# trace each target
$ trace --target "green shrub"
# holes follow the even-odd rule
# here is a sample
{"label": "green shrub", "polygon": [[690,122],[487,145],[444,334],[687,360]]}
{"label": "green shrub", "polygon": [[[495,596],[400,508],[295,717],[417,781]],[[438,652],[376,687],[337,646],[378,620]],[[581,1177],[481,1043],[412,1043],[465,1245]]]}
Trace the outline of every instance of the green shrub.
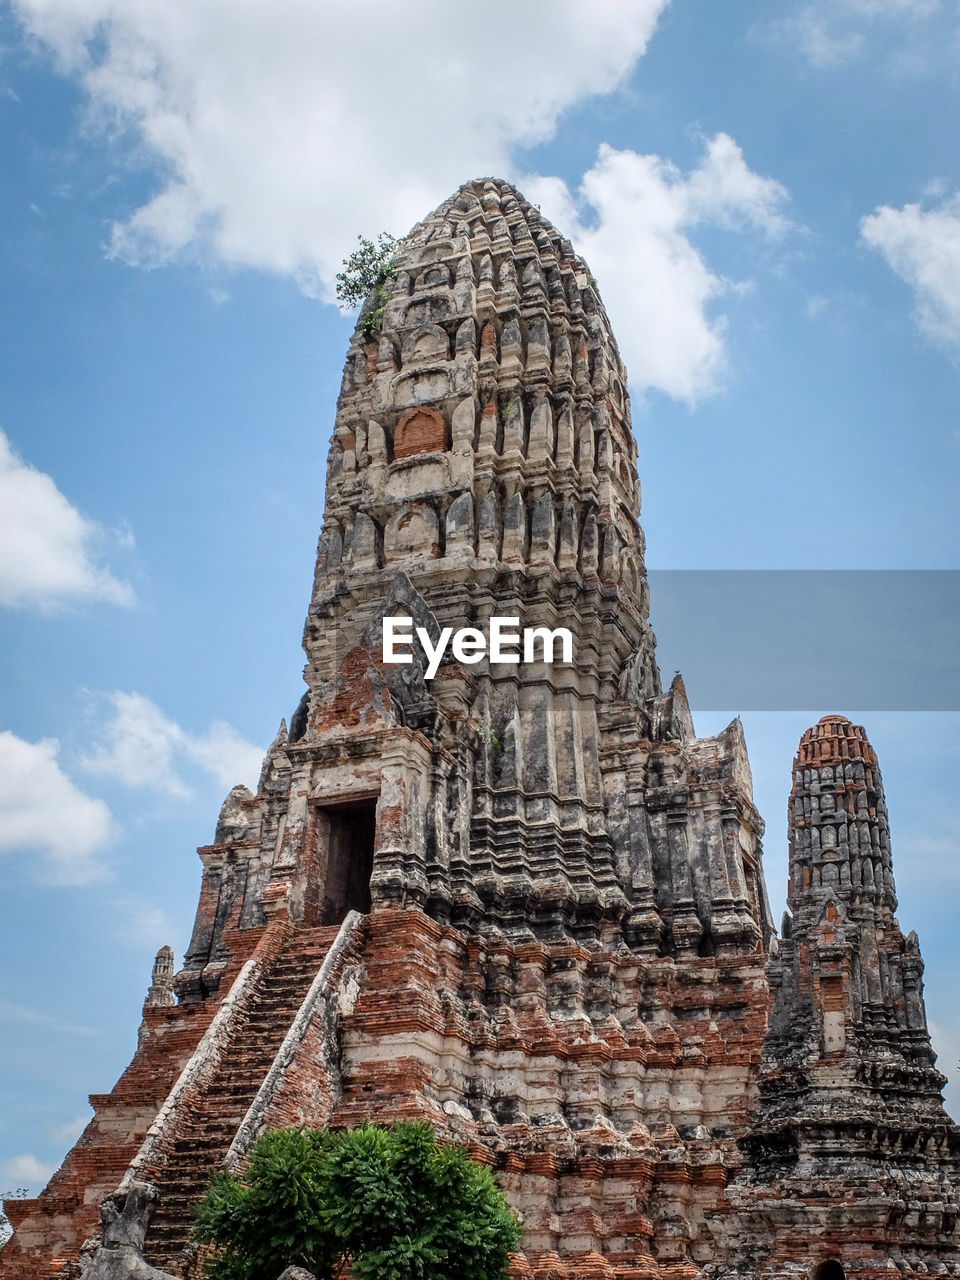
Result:
{"label": "green shrub", "polygon": [[405,1121],[392,1126],[367,1123],[361,1128],[334,1133],[326,1130],[285,1129],[266,1132],[253,1147],[244,1177],[218,1171],[196,1212],[197,1239],[216,1245],[218,1252],[206,1263],[210,1280],[275,1280],[286,1266],[298,1265],[314,1272],[319,1280],[332,1280],[349,1267],[353,1280],[500,1280],[522,1231],[488,1168],[471,1161],[463,1147],[438,1143],[429,1124]]}
{"label": "green shrub", "polygon": [[360,246],[344,262],[344,270],[337,274],[337,297],[343,307],[351,309],[367,304],[361,316],[360,327],[364,338],[369,341],[378,337],[382,327],[387,299],[385,284],[395,273],[399,241],[387,233],[380,233],[376,243],[358,235]]}

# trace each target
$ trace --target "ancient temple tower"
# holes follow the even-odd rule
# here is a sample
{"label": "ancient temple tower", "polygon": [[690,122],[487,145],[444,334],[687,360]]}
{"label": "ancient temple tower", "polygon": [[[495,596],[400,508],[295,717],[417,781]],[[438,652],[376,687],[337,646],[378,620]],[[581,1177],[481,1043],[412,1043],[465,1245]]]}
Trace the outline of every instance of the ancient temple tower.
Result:
{"label": "ancient temple tower", "polygon": [[[875,763],[831,756],[814,783],[803,763],[794,798],[819,814],[795,819],[793,935],[776,948],[761,865],[761,833],[739,721],[714,738],[696,738],[680,678],[662,691],[649,625],[638,480],[624,369],[592,276],[566,240],[506,182],[468,182],[406,237],[382,313],[365,310],[350,346],[330,447],[325,512],[304,639],[306,694],[267,752],[256,796],[240,786],[228,795],[204,862],[199,909],[184,966],[171,981],[168,956],[158,957],[135,1058],[111,1094],[93,1096],[96,1117],[41,1197],[13,1206],[18,1231],[0,1259],[4,1280],[75,1275],[79,1244],[95,1230],[98,1201],[137,1180],[154,1184],[160,1198],[144,1246],[147,1260],[183,1277],[199,1274],[189,1237],[189,1208],[218,1164],[237,1168],[264,1127],[421,1116],[495,1166],[526,1227],[516,1274],[558,1279],[685,1280],[711,1275],[809,1276],[826,1261],[863,1277],[915,1265],[890,1223],[877,1234],[886,1160],[902,1158],[908,1082],[924,1096],[907,1141],[925,1141],[912,1166],[930,1174],[900,1220],[923,1216],[923,1260],[955,1264],[955,1133],[943,1114],[922,1015],[918,954],[893,921],[892,875]],[[857,1140],[872,1161],[871,1208],[840,1213],[857,1231],[826,1233],[818,1181],[836,1166],[822,1151],[849,1091],[857,1116],[887,1105],[892,1121],[856,1120]],[[435,645],[450,629],[488,635],[497,617],[534,641],[518,662],[450,656],[432,673],[422,644],[405,664],[383,660],[385,618],[405,617]],[[793,1228],[773,1203],[785,1188],[796,1208]]]}

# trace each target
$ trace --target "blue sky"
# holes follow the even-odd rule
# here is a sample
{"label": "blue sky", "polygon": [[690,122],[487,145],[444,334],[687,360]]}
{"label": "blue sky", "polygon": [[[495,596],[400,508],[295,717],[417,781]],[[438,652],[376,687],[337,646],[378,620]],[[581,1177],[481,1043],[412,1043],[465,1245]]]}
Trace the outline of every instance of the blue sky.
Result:
{"label": "blue sky", "polygon": [[[0,8],[0,365],[0,892],[0,1188],[41,1185],[89,1114],[86,1093],[108,1089],[130,1057],[153,954],[166,941],[183,954],[200,881],[195,846],[210,840],[222,795],[250,771],[302,689],[300,638],[321,514],[326,451],[350,322],[330,302],[333,275],[358,234],[401,233],[466,179],[490,172],[510,177],[574,238],[596,273],[631,374],[649,564],[659,569],[955,569],[960,468],[960,164],[955,125],[960,78],[960,11],[954,0],[710,0],[489,3],[480,12],[431,1],[21,0]],[[956,1077],[960,1024],[955,989],[960,714],[896,711],[820,704],[815,683],[797,711],[743,712],[759,807],[766,820],[767,883],[779,917],[785,885],[785,813],[791,760],[801,731],[825,712],[848,711],[864,723],[884,767],[903,929],[917,928],[927,963],[928,1008],[943,1069]],[[697,716],[700,733],[715,732],[742,707]],[[660,632],[661,668],[672,675],[671,635]]]}

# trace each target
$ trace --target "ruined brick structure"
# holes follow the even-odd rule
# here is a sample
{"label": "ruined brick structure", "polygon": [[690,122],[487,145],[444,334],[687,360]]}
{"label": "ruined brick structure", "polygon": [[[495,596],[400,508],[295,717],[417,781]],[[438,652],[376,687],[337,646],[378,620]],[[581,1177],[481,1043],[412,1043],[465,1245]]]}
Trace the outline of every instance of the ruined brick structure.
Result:
{"label": "ruined brick structure", "polygon": [[[804,736],[791,800],[791,917],[778,943],[770,920],[748,762],[739,721],[714,737],[696,738],[681,680],[662,690],[648,617],[639,488],[624,369],[592,276],[566,240],[506,182],[468,182],[404,240],[377,342],[353,335],[329,455],[325,514],[305,635],[307,693],[268,751],[256,796],[239,786],[228,795],[204,862],[199,911],[183,969],[171,980],[167,955],[158,957],[135,1057],[111,1094],[94,1096],[95,1118],[40,1198],[9,1205],[17,1233],[0,1258],[3,1280],[69,1276],[105,1196],[144,1181],[159,1192],[144,1251],[149,1262],[184,1277],[198,1274],[187,1214],[213,1166],[239,1167],[264,1126],[421,1116],[495,1166],[526,1227],[515,1273],[550,1280],[691,1280],[695,1277],[870,1277],[960,1272],[958,1132],[944,1112],[924,1018],[919,950],[897,927],[888,835],[877,763],[862,731],[834,715]],[[431,634],[510,616],[522,627],[570,628],[574,662],[446,664],[428,681],[423,662],[384,664],[381,621],[402,614]]]}

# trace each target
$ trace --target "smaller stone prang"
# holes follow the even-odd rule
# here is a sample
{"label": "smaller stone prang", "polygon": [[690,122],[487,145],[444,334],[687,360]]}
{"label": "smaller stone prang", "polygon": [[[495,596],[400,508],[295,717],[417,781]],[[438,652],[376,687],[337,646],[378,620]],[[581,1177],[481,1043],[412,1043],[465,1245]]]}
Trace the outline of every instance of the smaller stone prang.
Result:
{"label": "smaller stone prang", "polygon": [[278,1280],[316,1280],[314,1274],[303,1268],[291,1266],[285,1269],[280,1276]]}
{"label": "smaller stone prang", "polygon": [[158,951],[153,966],[151,983],[144,1002],[144,1007],[171,1006],[177,1003],[173,988],[174,968],[174,955],[172,949],[165,945]]}
{"label": "smaller stone prang", "polygon": [[82,1280],[176,1280],[173,1276],[148,1264],[143,1258],[143,1246],[149,1221],[158,1198],[157,1190],[149,1183],[133,1182],[125,1193],[118,1193],[104,1200],[100,1210],[101,1232],[100,1242],[82,1271]]}
{"label": "smaller stone prang", "polygon": [[[960,1274],[960,1131],[944,1110],[941,1091],[946,1079],[936,1068],[924,1009],[921,956],[915,932],[904,936],[898,923],[889,826],[878,759],[862,727],[837,714],[826,716],[802,735],[794,765],[788,819],[790,880],[782,936],[766,967],[772,1002],[758,1079],[758,1100],[739,1143],[746,1159],[725,1193],[737,1210],[738,1236],[729,1236],[728,1259],[750,1255],[756,1276],[768,1280],[790,1274],[795,1259],[834,1265],[851,1280],[881,1280],[889,1274]],[[743,1275],[733,1261],[716,1276]]]}

